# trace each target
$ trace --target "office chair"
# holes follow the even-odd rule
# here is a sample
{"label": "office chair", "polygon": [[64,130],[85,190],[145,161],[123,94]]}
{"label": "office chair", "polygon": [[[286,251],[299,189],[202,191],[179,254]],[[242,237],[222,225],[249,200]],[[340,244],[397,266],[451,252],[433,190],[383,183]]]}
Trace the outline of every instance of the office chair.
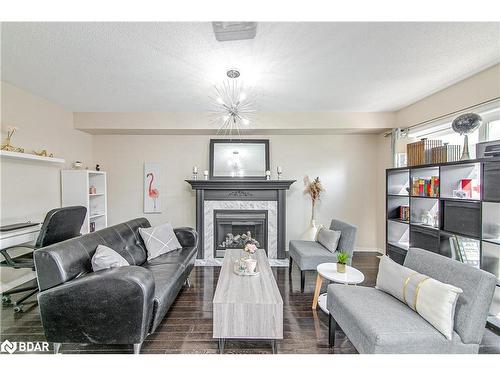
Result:
{"label": "office chair", "polygon": [[[46,215],[41,228],[37,239],[35,245],[17,245],[0,250],[5,260],[0,263],[0,267],[7,267],[17,269],[30,268],[35,271],[34,261],[32,252],[13,258],[9,255],[8,251],[14,248],[30,248],[34,250],[73,238],[81,235],[80,231],[86,215],[87,211],[86,207],[80,206],[69,206],[50,210]],[[2,294],[2,303],[11,303],[10,295],[14,294],[28,292],[28,293],[13,303],[15,312],[22,312],[23,308],[22,302],[23,302],[38,292],[38,286],[35,278],[29,284],[11,289]]]}

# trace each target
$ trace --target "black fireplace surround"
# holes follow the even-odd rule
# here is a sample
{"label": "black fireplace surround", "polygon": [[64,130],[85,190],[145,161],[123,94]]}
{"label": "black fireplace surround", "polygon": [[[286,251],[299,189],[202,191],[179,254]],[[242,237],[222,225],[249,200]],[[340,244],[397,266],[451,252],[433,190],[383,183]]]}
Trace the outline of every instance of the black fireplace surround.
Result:
{"label": "black fireplace surround", "polygon": [[[196,192],[196,228],[200,238],[197,257],[202,260],[205,254],[204,243],[204,207],[205,201],[212,201],[216,200],[223,201],[237,200],[242,201],[277,201],[277,255],[278,259],[284,259],[286,256],[285,252],[286,240],[286,192],[296,180],[186,180]],[[265,226],[264,245],[261,245],[259,239],[259,245],[267,250],[267,223]],[[253,231],[249,228],[247,232],[250,230],[252,238],[254,237]],[[214,232],[214,242],[218,240]],[[214,243],[214,252],[218,248]],[[252,210],[252,212],[260,212],[257,210]],[[219,238],[222,242],[224,239]]]}

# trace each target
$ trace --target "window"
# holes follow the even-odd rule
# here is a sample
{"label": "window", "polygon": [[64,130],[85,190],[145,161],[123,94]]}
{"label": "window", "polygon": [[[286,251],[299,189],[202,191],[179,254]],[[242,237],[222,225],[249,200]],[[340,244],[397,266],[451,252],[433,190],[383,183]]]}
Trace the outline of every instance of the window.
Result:
{"label": "window", "polygon": [[[490,103],[487,107],[477,109],[475,112],[481,115],[483,122],[481,126],[472,133],[468,135],[468,141],[471,158],[475,158],[475,144],[486,141],[500,140],[500,102]],[[464,141],[462,136],[452,130],[451,125],[456,115],[445,119],[413,128],[408,133],[408,137],[422,139],[420,138],[437,139],[442,140],[443,144],[446,143],[452,145],[463,145]]]}
{"label": "window", "polygon": [[487,140],[490,141],[496,140],[500,140],[500,120],[493,120],[495,121],[490,121],[487,126]]}

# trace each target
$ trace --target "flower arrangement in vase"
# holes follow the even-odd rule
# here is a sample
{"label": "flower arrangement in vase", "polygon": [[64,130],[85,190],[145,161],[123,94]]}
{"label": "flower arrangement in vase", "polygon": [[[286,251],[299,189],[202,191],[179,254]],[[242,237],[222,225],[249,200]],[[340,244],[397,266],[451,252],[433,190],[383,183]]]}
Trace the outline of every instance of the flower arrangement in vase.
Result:
{"label": "flower arrangement in vase", "polygon": [[315,239],[318,229],[315,223],[315,209],[316,205],[320,198],[321,193],[325,191],[318,176],[312,182],[307,175],[304,179],[304,183],[305,187],[304,194],[310,195],[312,204],[310,224],[308,228],[302,236],[302,240],[309,240],[311,241]]}
{"label": "flower arrangement in vase", "polygon": [[247,243],[244,248],[244,252],[247,254],[247,258],[249,258],[257,251],[257,247],[255,244],[251,243]]}
{"label": "flower arrangement in vase", "polygon": [[341,273],[345,273],[346,271],[346,266],[348,261],[350,257],[349,253],[348,253],[344,251],[340,251],[337,255],[337,272]]}

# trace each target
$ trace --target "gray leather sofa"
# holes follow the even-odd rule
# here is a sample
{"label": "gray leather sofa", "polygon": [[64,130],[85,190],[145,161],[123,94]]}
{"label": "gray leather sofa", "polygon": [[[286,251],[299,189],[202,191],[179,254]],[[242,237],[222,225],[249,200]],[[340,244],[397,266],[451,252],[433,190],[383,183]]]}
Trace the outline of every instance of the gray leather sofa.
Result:
{"label": "gray leather sofa", "polygon": [[443,282],[459,287],[464,291],[458,299],[455,312],[453,340],[448,340],[430,324],[408,306],[392,296],[374,288],[336,284],[328,285],[327,306],[330,313],[330,326],[329,341],[330,347],[334,346],[336,324],[340,326],[359,353],[392,353],[396,354],[421,353],[477,353],[483,336],[488,312],[493,296],[496,280],[494,275],[459,262],[421,249],[410,248],[404,262],[404,266]]}
{"label": "gray leather sofa", "polygon": [[[337,252],[333,253],[316,241],[294,240],[289,241],[289,255],[290,259],[289,268],[289,272],[291,275],[293,262],[296,263],[301,273],[301,292],[304,292],[305,278],[305,271],[313,270],[316,271],[317,266],[322,263],[337,262]],[[351,263],[356,239],[357,227],[339,220],[333,219],[330,226],[330,230],[341,231],[341,235],[337,249],[350,253],[349,266]]]}
{"label": "gray leather sofa", "polygon": [[[151,226],[146,218],[138,218],[115,226],[36,250],[34,256],[38,282],[41,291],[38,295],[41,318],[47,341],[54,343],[54,350],[58,351],[61,343],[126,344],[134,344],[134,352],[138,353],[145,337],[155,331],[185,283],[194,265],[197,251],[198,235],[192,228],[179,228],[173,229],[183,248],[148,261],[146,250],[138,229]],[[131,266],[110,269],[92,272],[91,259],[99,243],[110,247],[125,258]]]}

